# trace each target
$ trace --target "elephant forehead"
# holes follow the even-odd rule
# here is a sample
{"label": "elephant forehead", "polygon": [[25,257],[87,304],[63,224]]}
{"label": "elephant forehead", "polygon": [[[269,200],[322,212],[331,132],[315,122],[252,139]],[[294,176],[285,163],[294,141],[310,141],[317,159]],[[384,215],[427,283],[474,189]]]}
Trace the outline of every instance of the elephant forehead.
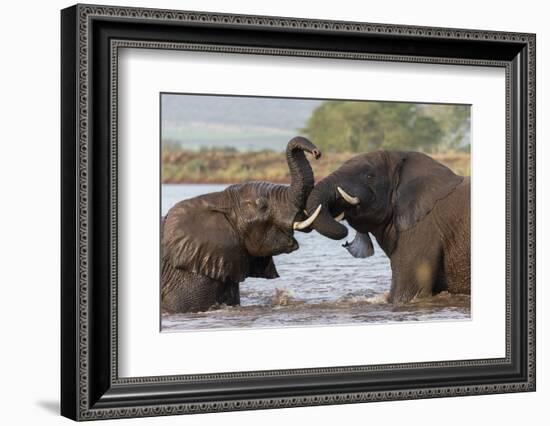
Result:
{"label": "elephant forehead", "polygon": [[259,181],[261,182],[249,182],[238,184],[234,184],[227,188],[227,191],[231,193],[237,200],[242,199],[252,199],[260,197],[270,198],[275,196],[279,196],[282,191],[281,187],[285,188],[281,185],[277,185],[272,183]]}
{"label": "elephant forehead", "polygon": [[245,202],[255,201],[259,198],[266,198],[270,213],[271,212],[270,216],[278,222],[291,227],[295,217],[299,209],[290,202],[288,195],[289,186],[276,184],[265,182],[248,182],[246,183],[233,185],[227,189],[231,194],[232,199],[235,201],[235,208],[239,212]]}
{"label": "elephant forehead", "polygon": [[360,154],[352,158],[345,163],[342,167],[344,169],[350,168],[351,169],[369,169],[367,168],[377,169],[386,165],[386,157],[382,151],[376,151],[376,152]]}

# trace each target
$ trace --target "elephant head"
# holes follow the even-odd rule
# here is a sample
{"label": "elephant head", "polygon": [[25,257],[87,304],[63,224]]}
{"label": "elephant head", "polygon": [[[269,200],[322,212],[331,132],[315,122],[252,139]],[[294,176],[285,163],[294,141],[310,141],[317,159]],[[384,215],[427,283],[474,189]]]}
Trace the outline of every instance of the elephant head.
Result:
{"label": "elephant head", "polygon": [[222,281],[242,282],[246,277],[278,278],[272,256],[296,250],[299,246],[293,235],[295,230],[307,230],[317,215],[307,217],[304,212],[306,200],[314,185],[313,171],[303,151],[308,152],[318,159],[322,153],[311,142],[302,137],[295,137],[287,144],[286,154],[291,180],[290,186],[280,185],[264,182],[251,182],[232,185],[219,192],[211,193],[177,203],[169,212],[164,220],[162,247],[163,257],[174,267]]}
{"label": "elephant head", "polygon": [[395,246],[399,234],[412,228],[433,209],[437,201],[446,197],[462,182],[463,177],[455,175],[451,170],[427,156],[417,152],[378,151],[355,156],[317,184],[307,200],[307,209],[311,214],[320,204],[322,208],[312,227],[323,235],[332,239],[341,239],[347,237],[348,229],[338,221],[345,219],[358,233],[353,243],[344,245],[353,256],[366,257],[374,253],[369,233],[374,234],[383,249],[389,257]]}

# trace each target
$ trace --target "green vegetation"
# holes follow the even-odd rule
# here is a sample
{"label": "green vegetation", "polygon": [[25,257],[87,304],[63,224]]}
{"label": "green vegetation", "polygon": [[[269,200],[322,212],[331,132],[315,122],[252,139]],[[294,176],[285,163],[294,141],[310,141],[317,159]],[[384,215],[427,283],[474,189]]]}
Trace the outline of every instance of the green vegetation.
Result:
{"label": "green vegetation", "polygon": [[378,149],[400,150],[414,150],[428,152],[469,151],[470,107],[463,105],[437,105],[385,102],[327,101],[315,109],[302,130],[318,147],[327,152],[366,152]]}
{"label": "green vegetation", "polygon": [[[264,151],[249,152],[245,153],[230,149],[222,150],[210,149],[212,150],[190,151],[172,148],[162,150],[162,183],[233,183],[257,180],[263,180],[280,183],[290,183],[290,178],[285,156],[282,152]],[[345,161],[356,155],[356,153],[346,152],[325,152],[321,160],[310,160],[317,181],[321,179],[335,170]],[[447,153],[430,154],[433,158],[447,166],[457,173],[463,175],[470,175],[470,154],[463,152]]]}

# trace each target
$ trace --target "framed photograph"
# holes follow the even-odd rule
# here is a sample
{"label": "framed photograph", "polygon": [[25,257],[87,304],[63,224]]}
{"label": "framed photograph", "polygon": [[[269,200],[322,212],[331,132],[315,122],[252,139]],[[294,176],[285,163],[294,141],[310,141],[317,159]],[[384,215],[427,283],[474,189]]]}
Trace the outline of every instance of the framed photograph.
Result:
{"label": "framed photograph", "polygon": [[61,11],[62,87],[62,302],[61,414],[72,419],[84,420],[535,391],[535,34],[531,34],[87,5],[76,5]]}

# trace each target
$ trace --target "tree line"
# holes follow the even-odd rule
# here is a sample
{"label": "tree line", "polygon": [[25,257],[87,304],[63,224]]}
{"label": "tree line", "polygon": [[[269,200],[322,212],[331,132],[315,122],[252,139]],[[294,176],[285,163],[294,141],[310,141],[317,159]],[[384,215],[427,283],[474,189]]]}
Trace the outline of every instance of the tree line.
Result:
{"label": "tree line", "polygon": [[427,152],[470,151],[470,105],[442,105],[387,102],[333,101],[326,101],[316,108],[301,131],[313,140],[318,147],[326,151],[339,152],[365,152],[379,149],[398,150],[417,150]]}

